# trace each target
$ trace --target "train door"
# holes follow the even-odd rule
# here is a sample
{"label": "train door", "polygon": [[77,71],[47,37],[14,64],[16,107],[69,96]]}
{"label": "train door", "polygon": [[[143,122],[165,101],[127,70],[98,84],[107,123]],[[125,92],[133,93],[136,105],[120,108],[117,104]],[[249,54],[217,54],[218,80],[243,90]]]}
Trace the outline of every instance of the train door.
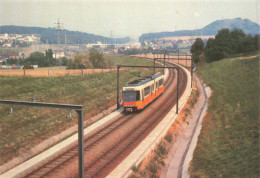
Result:
{"label": "train door", "polygon": [[155,79],[153,84],[154,88],[155,94],[156,96],[156,83]]}
{"label": "train door", "polygon": [[154,85],[153,84],[150,86],[151,90],[151,95],[153,95],[154,91]]}

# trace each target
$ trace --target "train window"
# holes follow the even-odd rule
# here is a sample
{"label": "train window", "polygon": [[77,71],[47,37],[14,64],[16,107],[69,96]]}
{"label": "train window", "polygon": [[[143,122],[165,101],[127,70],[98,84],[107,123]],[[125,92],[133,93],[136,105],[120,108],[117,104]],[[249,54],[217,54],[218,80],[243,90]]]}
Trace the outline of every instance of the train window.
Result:
{"label": "train window", "polygon": [[134,102],[140,100],[140,91],[123,91],[123,101],[126,102]]}
{"label": "train window", "polygon": [[158,91],[159,86],[158,82],[156,82],[156,88]]}
{"label": "train window", "polygon": [[159,86],[162,86],[164,82],[164,79],[160,79],[159,82]]}
{"label": "train window", "polygon": [[140,91],[136,91],[136,101],[139,101],[140,99]]}
{"label": "train window", "polygon": [[144,95],[146,96],[150,94],[150,86],[149,86],[145,88],[144,89]]}
{"label": "train window", "polygon": [[151,93],[155,92],[154,91],[154,85],[151,85]]}

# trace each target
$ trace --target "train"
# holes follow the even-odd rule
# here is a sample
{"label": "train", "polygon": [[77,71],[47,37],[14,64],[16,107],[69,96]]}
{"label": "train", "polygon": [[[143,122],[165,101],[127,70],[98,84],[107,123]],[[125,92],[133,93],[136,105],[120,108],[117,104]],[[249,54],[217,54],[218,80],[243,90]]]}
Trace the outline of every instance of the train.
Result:
{"label": "train", "polygon": [[133,81],[125,85],[122,90],[123,106],[125,112],[132,112],[143,109],[154,100],[164,92],[164,77],[165,76],[160,73],[156,73]]}

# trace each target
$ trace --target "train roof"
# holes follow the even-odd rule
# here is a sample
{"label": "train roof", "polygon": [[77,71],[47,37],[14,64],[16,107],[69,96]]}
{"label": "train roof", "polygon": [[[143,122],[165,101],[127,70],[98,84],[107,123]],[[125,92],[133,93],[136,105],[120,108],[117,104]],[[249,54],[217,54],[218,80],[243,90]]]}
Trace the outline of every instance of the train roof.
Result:
{"label": "train roof", "polygon": [[155,74],[154,74],[141,78],[135,80],[131,82],[126,84],[125,87],[135,86],[139,86],[149,82],[150,81],[155,79],[163,75],[161,73],[157,73]]}

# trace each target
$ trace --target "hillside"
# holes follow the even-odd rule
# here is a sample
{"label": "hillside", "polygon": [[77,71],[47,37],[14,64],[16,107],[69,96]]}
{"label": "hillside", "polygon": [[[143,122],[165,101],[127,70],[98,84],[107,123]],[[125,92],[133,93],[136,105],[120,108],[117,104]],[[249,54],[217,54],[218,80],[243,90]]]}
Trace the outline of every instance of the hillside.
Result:
{"label": "hillside", "polygon": [[[1,85],[0,90],[0,98],[4,100],[21,100],[28,101],[34,96],[38,102],[44,102],[85,105],[84,106],[85,121],[89,119],[93,116],[116,104],[116,72],[111,72],[107,73],[100,73],[88,75],[75,76],[57,77],[6,77],[0,76],[0,81]],[[0,133],[5,136],[0,138],[0,165],[25,152],[42,141],[67,129],[67,128],[77,124],[77,115],[73,110],[72,115],[72,119],[66,119],[69,113],[68,111],[64,110],[38,108],[18,107],[20,106],[14,107],[14,114],[7,114],[11,107],[3,105],[0,105],[0,111],[1,115],[0,124]],[[114,65],[152,65],[152,61],[142,60],[136,58],[125,56],[114,56],[106,56],[106,59],[112,60]],[[120,72],[120,89],[126,83],[133,80],[138,76],[146,76],[152,70],[130,69],[130,70]]]}
{"label": "hillside", "polygon": [[191,177],[259,177],[259,103],[259,67],[259,59],[255,56],[251,59],[245,57],[237,59],[227,59],[215,62],[202,66],[197,66],[197,71],[207,85],[211,88],[213,92],[209,102],[207,114],[203,120],[202,128],[194,154],[190,169]]}
{"label": "hillside", "polygon": [[[65,34],[66,36],[66,43],[69,44],[81,44],[96,43],[99,41],[106,44],[115,43],[119,44],[126,43],[130,41],[130,37],[122,38],[113,38],[113,39],[106,37],[98,35],[91,34],[83,32],[65,30],[61,30],[61,43],[64,44],[65,42]],[[57,44],[57,30],[54,28],[31,27],[20,26],[16,26],[10,25],[12,26],[0,26],[0,34],[8,33],[9,34],[40,34],[41,36],[41,43]]]}
{"label": "hillside", "polygon": [[260,33],[260,25],[251,21],[247,19],[235,18],[236,19],[231,19],[217,20],[204,27],[200,29],[192,30],[182,30],[171,32],[167,32],[151,33],[143,34],[139,37],[139,41],[142,42],[146,40],[150,40],[152,39],[169,37],[178,36],[196,36],[200,35],[215,36],[221,28],[227,28],[232,29],[237,28],[243,30],[246,34],[250,34],[254,35]]}

